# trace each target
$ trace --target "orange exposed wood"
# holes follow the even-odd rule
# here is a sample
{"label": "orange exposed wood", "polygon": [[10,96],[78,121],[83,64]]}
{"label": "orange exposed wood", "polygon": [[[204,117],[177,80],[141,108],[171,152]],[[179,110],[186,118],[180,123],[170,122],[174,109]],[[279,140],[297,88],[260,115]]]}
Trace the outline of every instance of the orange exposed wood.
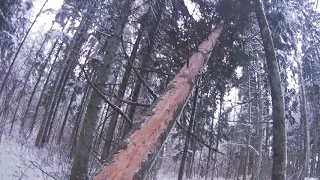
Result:
{"label": "orange exposed wood", "polygon": [[96,180],[128,180],[133,179],[135,173],[139,171],[143,161],[148,158],[148,154],[154,150],[162,133],[165,132],[169,124],[175,121],[177,114],[179,114],[186,101],[187,100],[195,82],[197,74],[202,70],[206,62],[206,57],[208,57],[221,33],[223,28],[219,27],[209,36],[208,40],[203,41],[199,47],[199,51],[193,54],[189,62],[189,68],[185,65],[175,77],[169,85],[170,88],[164,93],[153,107],[152,111],[152,115],[147,116],[144,123],[142,124],[140,129],[138,129],[130,135],[127,147],[114,154],[111,161],[93,178]]}

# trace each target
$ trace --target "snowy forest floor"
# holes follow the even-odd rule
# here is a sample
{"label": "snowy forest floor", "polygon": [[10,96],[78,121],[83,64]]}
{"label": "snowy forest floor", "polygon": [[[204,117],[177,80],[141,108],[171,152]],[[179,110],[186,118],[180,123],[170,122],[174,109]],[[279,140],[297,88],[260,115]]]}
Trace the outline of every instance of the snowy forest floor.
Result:
{"label": "snowy forest floor", "polygon": [[[70,168],[71,161],[70,163],[68,157],[63,157],[60,152],[59,148],[49,145],[43,148],[38,148],[34,146],[34,140],[30,138],[16,137],[7,136],[3,135],[0,140],[0,179],[7,180],[14,180],[18,179],[27,180],[63,180],[67,179]],[[177,170],[177,166],[166,162],[168,163],[164,163],[166,167],[162,167],[159,171],[157,175],[157,180],[176,180],[178,174]],[[200,178],[192,178],[188,180],[203,180]],[[226,178],[219,178],[215,177],[214,180],[221,180]],[[308,180],[317,180],[312,178],[307,179]]]}
{"label": "snowy forest floor", "polygon": [[[62,158],[57,156],[55,152],[59,149],[49,148],[42,148],[40,149],[35,147],[33,141],[28,140],[21,138],[7,137],[3,135],[0,144],[0,179],[11,180],[19,179],[26,180],[38,180],[44,179],[48,180],[55,179],[66,179],[66,178],[64,170],[71,168],[68,167],[70,163],[65,162]],[[50,151],[47,150],[50,149]]]}
{"label": "snowy forest floor", "polygon": [[[7,136],[3,135],[0,142],[0,179],[7,180],[16,180],[20,179],[25,180],[63,180],[68,179],[67,176],[69,170],[71,162],[66,162],[70,158],[61,156],[57,147],[50,147],[38,148],[34,146],[33,140],[21,137],[15,137]],[[178,172],[170,172],[167,168],[163,167],[158,173],[157,180],[176,180]],[[197,178],[193,178],[189,180],[202,180]],[[213,180],[222,180],[216,178]]]}

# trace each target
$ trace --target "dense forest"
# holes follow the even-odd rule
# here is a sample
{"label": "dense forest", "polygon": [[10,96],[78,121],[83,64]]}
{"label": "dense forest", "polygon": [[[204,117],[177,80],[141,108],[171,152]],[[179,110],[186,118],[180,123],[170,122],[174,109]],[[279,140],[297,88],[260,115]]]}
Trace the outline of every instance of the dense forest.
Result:
{"label": "dense forest", "polygon": [[0,0],[0,179],[68,179],[72,180],[133,179],[159,180],[163,179],[226,180],[307,180],[320,178],[320,6],[317,0],[119,0]]}

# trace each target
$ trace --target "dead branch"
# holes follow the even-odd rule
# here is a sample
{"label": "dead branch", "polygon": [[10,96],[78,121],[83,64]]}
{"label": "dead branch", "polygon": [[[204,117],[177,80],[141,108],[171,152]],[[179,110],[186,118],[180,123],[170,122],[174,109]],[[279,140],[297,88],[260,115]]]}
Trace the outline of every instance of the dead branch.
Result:
{"label": "dead branch", "polygon": [[43,173],[52,178],[56,180],[57,180],[57,178],[50,174],[45,171],[40,167],[32,161],[30,161],[31,164],[38,169]]}
{"label": "dead branch", "polygon": [[156,100],[158,96],[147,83],[144,78],[143,78],[139,72],[135,66],[134,68],[133,62],[132,64],[130,56],[126,53],[125,49],[124,44],[125,43],[121,42],[123,50],[125,55],[128,60],[128,64],[130,65],[132,69],[139,79],[140,81],[141,79],[142,84],[146,87],[147,91],[151,94],[155,101],[155,98]]}
{"label": "dead branch", "polygon": [[225,155],[225,154],[219,151],[215,148],[211,147],[211,146],[204,142],[204,140],[203,140],[199,137],[193,133],[189,131],[182,125],[177,121],[176,123],[177,123],[179,127],[180,127],[186,132],[189,134],[195,139],[206,147],[214,152],[221,153],[219,154]]}
{"label": "dead branch", "polygon": [[130,101],[123,99],[122,99],[115,95],[108,94],[107,96],[110,96],[117,99],[118,100],[122,102],[130,105],[137,106],[150,107],[150,104],[144,104],[137,102]]}
{"label": "dead branch", "polygon": [[82,72],[85,74],[85,79],[86,79],[88,83],[93,89],[100,97],[102,99],[113,109],[122,116],[129,125],[131,128],[133,124],[131,120],[119,107],[115,105],[110,101],[106,97],[102,91],[92,82],[91,82],[89,77],[88,76],[88,75],[85,70],[81,64],[79,64],[80,67]]}

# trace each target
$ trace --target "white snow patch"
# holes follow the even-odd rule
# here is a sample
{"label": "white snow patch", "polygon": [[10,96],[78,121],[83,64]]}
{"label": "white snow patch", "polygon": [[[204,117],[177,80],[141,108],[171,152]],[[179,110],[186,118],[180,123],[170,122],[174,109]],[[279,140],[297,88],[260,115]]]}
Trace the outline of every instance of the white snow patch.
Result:
{"label": "white snow patch", "polygon": [[12,179],[35,180],[67,179],[67,176],[59,172],[63,171],[68,172],[69,170],[67,163],[63,163],[54,153],[48,153],[47,149],[43,148],[39,149],[35,147],[32,142],[28,142],[25,140],[21,140],[21,142],[17,142],[12,138],[7,137],[3,137],[0,143],[0,179],[4,179],[8,180]]}

